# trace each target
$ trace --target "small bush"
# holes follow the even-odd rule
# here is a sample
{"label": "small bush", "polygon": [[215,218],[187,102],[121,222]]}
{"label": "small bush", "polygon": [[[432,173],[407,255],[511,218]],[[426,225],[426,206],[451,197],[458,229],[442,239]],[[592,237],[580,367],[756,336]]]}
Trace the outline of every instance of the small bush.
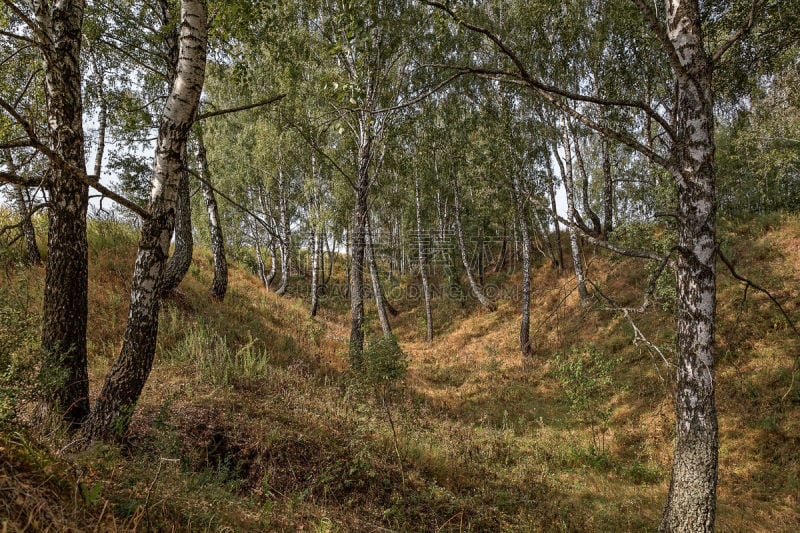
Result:
{"label": "small bush", "polygon": [[594,452],[605,453],[605,437],[612,410],[606,405],[612,396],[615,384],[612,373],[619,360],[608,357],[591,346],[576,348],[570,354],[555,356],[555,374],[561,384],[569,406],[569,411],[583,423],[590,426],[592,433],[592,447]]}
{"label": "small bush", "polygon": [[[63,375],[56,370],[43,372],[39,363],[41,359],[38,340],[40,315],[28,312],[28,294],[0,288],[0,371],[0,422],[8,421],[16,417],[22,407],[27,404],[39,401],[58,386],[63,380]],[[60,365],[51,365],[55,370]]]}
{"label": "small bush", "polygon": [[364,372],[363,377],[366,382],[373,385],[389,385],[401,380],[405,377],[407,369],[407,358],[398,343],[396,337],[382,337],[369,343],[364,352]]}

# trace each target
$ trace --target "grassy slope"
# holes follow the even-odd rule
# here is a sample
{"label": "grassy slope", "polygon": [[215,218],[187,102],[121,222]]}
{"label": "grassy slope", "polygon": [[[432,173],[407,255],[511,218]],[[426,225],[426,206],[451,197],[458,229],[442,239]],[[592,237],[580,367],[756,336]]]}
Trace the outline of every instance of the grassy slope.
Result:
{"label": "grassy slope", "polygon": [[[568,279],[543,266],[534,273],[533,335],[536,359],[524,368],[516,349],[517,306],[507,299],[493,315],[451,300],[435,300],[436,339],[429,346],[422,341],[420,302],[397,300],[401,313],[392,323],[409,361],[409,374],[386,408],[380,398],[353,385],[345,374],[347,322],[346,303],[328,299],[318,320],[308,320],[303,298],[279,298],[260,288],[257,278],[236,264],[231,270],[231,290],[224,304],[211,302],[206,293],[211,274],[210,256],[201,250],[178,294],[164,305],[156,364],[123,447],[98,446],[84,452],[52,454],[71,442],[63,433],[5,426],[0,437],[0,490],[15,496],[0,506],[0,517],[21,528],[30,517],[55,529],[137,529],[173,527],[179,530],[265,530],[374,531],[381,527],[404,531],[519,530],[653,530],[667,490],[672,437],[671,372],[641,344],[634,345],[632,329],[621,315],[597,308],[581,309]],[[719,507],[719,531],[797,531],[800,527],[800,383],[792,384],[792,366],[800,346],[766,298],[751,291],[742,306],[742,286],[720,271],[718,403],[721,435]],[[125,228],[94,222],[91,232],[90,340],[92,391],[96,393],[124,332],[129,278],[136,236]],[[727,230],[725,249],[737,258],[737,268],[774,291],[794,318],[800,313],[800,219],[769,217]],[[575,348],[617,361],[609,371],[612,382],[587,404],[588,410],[608,413],[608,428],[599,436],[568,404],[553,355],[569,356]],[[647,275],[637,264],[590,254],[590,276],[621,303],[634,304]],[[37,314],[43,270],[8,267],[0,282],[5,297]],[[636,320],[649,341],[670,349],[673,322],[668,311],[654,309]],[[518,274],[488,280],[509,289],[519,284]],[[397,431],[396,447],[388,413]]]}

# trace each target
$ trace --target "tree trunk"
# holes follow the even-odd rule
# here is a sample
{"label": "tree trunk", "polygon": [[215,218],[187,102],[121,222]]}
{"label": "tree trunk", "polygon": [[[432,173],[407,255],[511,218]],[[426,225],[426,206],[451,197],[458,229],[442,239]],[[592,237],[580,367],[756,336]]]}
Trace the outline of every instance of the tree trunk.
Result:
{"label": "tree trunk", "polygon": [[718,435],[714,383],[714,325],[716,305],[715,232],[716,207],[714,165],[714,128],[711,61],[704,48],[697,1],[667,0],[667,33],[682,67],[675,72],[678,88],[676,134],[672,157],[676,163],[672,173],[678,188],[679,232],[679,252],[677,258],[678,297],[677,326],[676,440],[670,489],[660,527],[660,531],[714,531],[717,477]]}
{"label": "tree trunk", "polygon": [[104,79],[98,73],[98,78],[97,82],[98,92],[99,106],[97,147],[95,155],[94,168],[93,174],[99,179],[101,175],[105,148],[105,144],[107,125],[107,109],[108,105],[104,89]]}
{"label": "tree trunk", "polygon": [[477,247],[477,261],[478,277],[479,283],[482,287],[485,283],[484,260],[484,231],[483,226],[479,232]]}
{"label": "tree trunk", "polygon": [[560,271],[564,269],[564,265],[563,248],[559,221],[555,214],[557,211],[557,206],[555,190],[555,178],[550,162],[546,166],[548,177],[548,189],[550,201],[550,207],[553,214],[552,218],[554,223],[555,243],[557,250],[557,265]]}
{"label": "tree trunk", "polygon": [[505,269],[507,250],[507,224],[504,220],[503,231],[503,235],[501,247],[498,259],[495,265],[494,272],[498,273]]}
{"label": "tree trunk", "polygon": [[[168,295],[177,288],[187,273],[191,265],[193,250],[193,241],[191,215],[191,204],[189,176],[185,169],[181,169],[178,187],[178,195],[175,215],[174,234],[174,251],[167,261],[161,284],[161,295]],[[182,161],[187,162],[186,146],[183,146],[184,153],[181,157]]]}
{"label": "tree trunk", "polygon": [[265,286],[268,290],[277,273],[277,256],[274,243],[270,243],[268,247],[269,251],[271,264],[270,265],[270,269],[266,276],[265,282]]}
{"label": "tree trunk", "polygon": [[365,238],[368,209],[367,205],[369,182],[369,168],[372,157],[372,137],[368,132],[364,131],[359,143],[358,154],[358,175],[354,190],[354,205],[352,217],[351,246],[350,287],[351,311],[351,327],[349,347],[350,365],[352,369],[359,370],[363,368],[364,322],[364,282],[363,275],[366,243]]}
{"label": "tree trunk", "polygon": [[35,228],[31,219],[32,214],[27,201],[25,188],[19,185],[14,185],[13,188],[14,201],[17,212],[20,217],[21,231],[24,238],[26,247],[25,262],[28,265],[37,265],[41,264],[41,255],[37,245],[36,238]]}
{"label": "tree trunk", "polygon": [[588,305],[588,294],[585,283],[581,258],[581,253],[578,238],[578,231],[573,225],[579,225],[577,210],[575,206],[573,171],[572,159],[571,152],[569,148],[569,139],[565,132],[564,136],[565,156],[563,163],[556,149],[554,153],[555,158],[560,168],[567,198],[568,210],[568,219],[571,223],[568,228],[571,251],[574,269],[576,275],[578,291],[581,305],[585,306]]}
{"label": "tree trunk", "polygon": [[181,0],[180,51],[177,73],[161,119],[156,150],[153,183],[149,208],[150,217],[144,221],[133,275],[129,316],[120,355],[110,369],[93,411],[84,427],[84,434],[88,439],[120,437],[127,429],[133,410],[151,370],[156,343],[160,302],[159,289],[169,248],[170,237],[173,229],[179,181],[185,164],[184,157],[187,139],[197,108],[205,76],[207,36],[207,19],[206,6],[204,0]]}
{"label": "tree trunk", "polygon": [[613,214],[614,188],[608,139],[603,138],[602,142],[603,174],[604,178],[603,199],[603,218],[602,233],[604,238],[607,239],[613,230]]}
{"label": "tree trunk", "polygon": [[227,291],[228,281],[228,268],[226,256],[224,238],[217,204],[213,188],[210,185],[211,177],[202,130],[197,127],[198,158],[202,174],[201,187],[208,217],[211,247],[214,269],[214,274],[210,292],[212,297],[217,300],[222,301]]}
{"label": "tree trunk", "polygon": [[425,252],[422,236],[423,234],[420,186],[418,176],[416,176],[415,183],[416,226],[417,231],[418,261],[423,290],[426,318],[426,341],[431,343],[433,335],[433,323],[430,286],[426,269]]}
{"label": "tree trunk", "polygon": [[279,170],[278,190],[279,198],[279,230],[281,237],[280,247],[281,263],[281,282],[275,294],[283,296],[288,289],[290,276],[291,260],[291,233],[288,206],[288,198],[282,170]]}
{"label": "tree trunk", "polygon": [[[25,263],[28,265],[37,265],[41,264],[41,256],[36,241],[36,233],[31,218],[32,214],[29,206],[29,202],[26,198],[26,188],[20,185],[14,184],[12,188],[14,205],[20,219],[20,229],[25,242],[26,248]],[[4,150],[5,159],[9,167],[9,171],[13,174],[18,174],[18,169],[15,164],[11,150]]]}
{"label": "tree trunk", "polygon": [[328,254],[327,275],[322,283],[326,286],[330,279],[331,279],[337,251],[338,243],[336,237],[332,235],[334,240],[332,248],[327,238],[324,243],[328,250]]}
{"label": "tree trunk", "polygon": [[254,230],[254,242],[255,252],[257,264],[257,273],[259,278],[264,285],[268,290],[268,285],[266,276],[266,272],[260,240],[258,235]]}
{"label": "tree trunk", "polygon": [[315,317],[317,313],[318,306],[319,276],[320,240],[320,233],[318,229],[314,227],[310,253],[311,251],[311,271],[312,275],[311,286],[311,293],[310,316]]}
{"label": "tree trunk", "polygon": [[576,159],[581,176],[582,196],[581,194],[582,205],[584,212],[591,222],[591,234],[598,237],[602,236],[602,225],[598,216],[591,207],[589,189],[589,180],[579,143],[577,135],[572,131],[572,137],[575,150]]}
{"label": "tree trunk", "polygon": [[481,289],[476,282],[471,271],[464,240],[461,219],[461,214],[460,191],[456,179],[453,179],[454,204],[454,219],[457,239],[461,254],[463,264],[472,292],[482,305],[491,312],[496,311],[496,306],[486,297]]}
{"label": "tree trunk", "polygon": [[540,217],[534,209],[532,219],[535,225],[534,227],[539,233],[544,243],[544,252],[546,256],[550,261],[553,268],[558,268],[558,260],[553,249],[553,245],[548,232],[544,226]]}
{"label": "tree trunk", "polygon": [[372,245],[371,229],[368,221],[366,229],[365,248],[366,259],[369,267],[371,277],[377,312],[384,337],[388,338],[392,336],[391,326],[388,319],[385,302],[385,298],[380,284],[379,275]]}
{"label": "tree trunk", "polygon": [[50,205],[47,216],[49,224],[43,314],[42,347],[45,357],[43,373],[58,372],[64,376],[63,385],[59,386],[49,403],[74,428],[89,414],[86,339],[88,304],[88,250],[86,234],[86,217],[88,202],[88,188],[85,184],[85,161],[80,56],[84,1],[64,1],[55,3],[35,3],[36,39],[42,49],[45,61],[45,89],[48,119],[48,133],[50,148],[62,158],[64,165],[52,165],[52,173],[47,183]]}
{"label": "tree trunk", "polygon": [[522,239],[522,292],[521,305],[522,307],[519,340],[520,338],[520,347],[523,357],[528,357],[532,353],[530,341],[530,317],[531,283],[530,271],[531,267],[531,241],[522,198],[522,193],[520,181],[518,176],[514,174],[512,180],[513,189],[512,190],[517,213],[518,223]]}

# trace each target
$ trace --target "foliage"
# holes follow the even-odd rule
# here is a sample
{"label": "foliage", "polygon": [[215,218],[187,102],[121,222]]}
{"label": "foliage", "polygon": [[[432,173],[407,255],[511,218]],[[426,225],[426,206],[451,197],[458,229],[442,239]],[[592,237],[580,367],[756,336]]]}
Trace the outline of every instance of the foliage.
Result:
{"label": "foliage", "polygon": [[570,353],[556,356],[553,362],[555,376],[559,380],[568,403],[570,413],[592,428],[592,452],[605,455],[605,435],[608,429],[612,411],[608,404],[616,389],[613,372],[619,361],[606,355],[593,346],[586,346],[572,349]]}
{"label": "foliage", "polygon": [[26,287],[15,290],[0,286],[0,364],[0,423],[13,419],[26,407],[43,399],[63,381],[63,375],[56,370],[43,371],[39,363],[41,355],[38,345],[38,325],[41,319],[38,313],[29,312],[32,303]]}
{"label": "foliage", "polygon": [[364,365],[363,378],[367,383],[378,386],[391,385],[403,379],[406,375],[408,364],[406,356],[399,345],[396,336],[379,338],[369,343],[364,352]]}

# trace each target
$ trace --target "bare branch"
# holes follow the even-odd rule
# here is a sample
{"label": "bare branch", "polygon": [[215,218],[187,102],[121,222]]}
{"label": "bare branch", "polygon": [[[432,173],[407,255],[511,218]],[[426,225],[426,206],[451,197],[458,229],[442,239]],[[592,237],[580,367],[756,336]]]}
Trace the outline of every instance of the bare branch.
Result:
{"label": "bare branch", "polygon": [[536,206],[546,211],[560,222],[578,231],[584,239],[596,246],[610,250],[621,255],[656,261],[660,263],[664,260],[664,256],[655,252],[644,250],[625,248],[603,240],[585,232],[580,226],[554,212],[548,204],[538,197],[528,194],[527,199]]}
{"label": "bare branch", "polygon": [[[0,228],[0,236],[1,236],[10,231],[21,227],[29,221],[30,221],[35,213],[43,209],[51,207],[50,202],[45,202],[32,206],[26,213],[16,224],[7,225]],[[22,236],[22,232],[21,234],[6,245],[10,246]]]}
{"label": "bare branch", "polygon": [[129,199],[115,192],[99,183],[99,177],[92,175],[86,175],[86,183],[106,197],[121,205],[145,219],[149,219],[151,216],[150,212]]}
{"label": "bare branch", "polygon": [[[769,291],[749,279],[744,277],[737,273],[732,263],[724,254],[718,246],[716,251],[718,256],[728,269],[733,277],[739,281],[745,284],[744,297],[746,300],[747,290],[751,287],[765,294],[777,308],[795,335],[800,339],[800,332],[783,307]],[[784,401],[793,388],[795,380],[795,374],[800,365],[800,356],[795,356],[795,361],[792,371],[792,379],[789,387],[786,392],[782,395],[781,400]]]}
{"label": "bare branch", "polygon": [[3,30],[0,30],[0,35],[1,35],[35,45],[38,44],[34,40],[26,36],[17,34]]}
{"label": "bare branch", "polygon": [[[416,97],[393,106],[388,107],[375,110],[363,109],[359,109],[368,113],[375,114],[389,112],[409,107],[417,103],[434,94],[451,83],[456,79],[465,74],[465,71],[457,71],[457,72]],[[354,111],[358,109],[353,109]]]}
{"label": "bare branch", "polygon": [[254,103],[233,108],[220,110],[201,114],[196,116],[194,122],[197,122],[209,118],[243,111],[265,106],[278,101],[286,97],[286,94],[280,94],[270,98]]}
{"label": "bare branch", "polygon": [[719,247],[717,247],[717,254],[728,269],[733,277],[746,285],[745,290],[751,287],[756,290],[765,294],[772,302],[776,306],[787,323],[797,337],[800,338],[800,332],[782,306],[772,294],[766,289],[749,279],[742,276],[738,273],[730,260],[725,255]]}
{"label": "bare branch", "polygon": [[[627,133],[616,130],[593,120],[553,95],[558,94],[538,87],[532,84],[517,73],[502,70],[471,67],[449,67],[465,70],[476,74],[484,78],[502,82],[532,87],[538,94],[553,106],[600,134],[624,144],[637,151],[658,165],[666,169],[671,170],[669,161]],[[669,127],[663,118],[656,114],[660,118],[656,121],[665,126]],[[612,104],[600,104],[604,105],[614,105]],[[669,136],[673,134],[668,131]]]}
{"label": "bare branch", "polygon": [[0,171],[0,182],[5,183],[23,186],[24,187],[33,187],[39,185],[43,179],[40,179],[27,178],[11,172]]}
{"label": "bare branch", "polygon": [[275,233],[271,225],[265,221],[258,215],[243,205],[215,187],[207,180],[194,170],[189,168],[184,169],[201,182],[208,186],[213,192],[221,197],[238,209],[247,214],[254,220],[264,227],[271,238],[275,239],[279,242],[283,242],[279,235]]}
{"label": "bare branch", "polygon": [[[617,306],[615,302],[601,290],[599,286],[587,277],[587,281],[593,286],[595,292],[608,302],[610,306],[609,310],[620,312],[626,318],[634,333],[633,345],[637,345],[641,343],[645,345],[651,354],[655,353],[659,355],[664,364],[668,367],[673,366],[665,356],[662,350],[656,345],[647,339],[635,322],[631,316],[631,314],[634,310]],[[663,383],[665,380],[656,365],[656,372]]]}

